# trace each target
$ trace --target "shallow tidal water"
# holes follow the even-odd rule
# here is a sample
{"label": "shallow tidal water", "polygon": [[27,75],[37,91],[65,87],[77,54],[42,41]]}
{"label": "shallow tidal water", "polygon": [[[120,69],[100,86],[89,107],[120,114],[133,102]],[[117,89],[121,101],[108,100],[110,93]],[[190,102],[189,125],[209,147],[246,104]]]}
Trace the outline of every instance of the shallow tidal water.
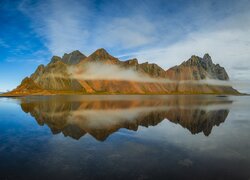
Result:
{"label": "shallow tidal water", "polygon": [[7,98],[0,98],[0,179],[109,179],[235,179],[250,179],[250,96],[214,96],[210,95],[202,96],[198,95],[194,96],[183,95],[179,96],[164,96],[160,95],[148,96],[125,95],[121,96],[115,95],[106,96],[98,95],[84,96],[59,96],[37,97]]}

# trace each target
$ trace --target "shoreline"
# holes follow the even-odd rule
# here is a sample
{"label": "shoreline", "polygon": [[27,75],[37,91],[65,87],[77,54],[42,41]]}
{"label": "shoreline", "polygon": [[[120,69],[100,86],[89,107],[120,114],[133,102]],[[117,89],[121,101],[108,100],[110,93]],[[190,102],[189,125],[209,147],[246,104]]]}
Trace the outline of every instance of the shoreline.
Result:
{"label": "shoreline", "polygon": [[3,94],[0,94],[0,98],[7,98],[24,97],[41,96],[72,96],[76,95],[86,96],[105,95],[109,96],[116,95],[120,95],[124,96],[129,95],[138,95],[142,96],[153,95],[157,96],[158,95],[170,95],[168,96],[175,95],[191,95],[195,96],[202,95],[211,95],[220,97],[233,96],[250,96],[250,94],[244,93],[233,94],[231,93],[222,93],[224,94],[218,93],[219,94],[215,93],[143,93],[145,94],[139,93],[65,93],[47,94],[35,94],[15,95],[7,94],[6,96],[3,92]]}

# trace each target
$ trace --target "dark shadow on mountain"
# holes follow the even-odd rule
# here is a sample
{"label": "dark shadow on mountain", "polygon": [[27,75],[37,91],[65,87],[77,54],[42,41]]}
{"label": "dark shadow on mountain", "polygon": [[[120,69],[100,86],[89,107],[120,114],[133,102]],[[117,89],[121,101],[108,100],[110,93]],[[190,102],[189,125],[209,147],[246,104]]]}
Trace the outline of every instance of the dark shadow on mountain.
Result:
{"label": "dark shadow on mountain", "polygon": [[20,103],[22,110],[34,117],[39,125],[47,125],[51,130],[53,134],[63,133],[64,135],[75,139],[79,139],[86,134],[89,134],[99,141],[104,141],[108,136],[122,128],[137,131],[139,126],[155,126],[164,120],[168,120],[174,123],[179,124],[184,128],[188,129],[192,134],[196,134],[202,132],[207,136],[209,136],[214,126],[218,126],[225,121],[229,113],[229,107],[232,102],[228,97],[204,96],[131,96],[95,96],[57,96],[35,97],[28,97],[20,98]]}

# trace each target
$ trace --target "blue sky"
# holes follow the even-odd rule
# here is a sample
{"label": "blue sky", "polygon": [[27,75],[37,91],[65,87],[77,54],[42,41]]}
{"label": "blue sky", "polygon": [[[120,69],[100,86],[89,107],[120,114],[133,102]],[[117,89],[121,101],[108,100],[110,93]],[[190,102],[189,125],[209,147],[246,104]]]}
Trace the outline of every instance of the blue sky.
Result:
{"label": "blue sky", "polygon": [[209,53],[212,57],[213,61],[225,67],[233,81],[242,83],[234,85],[242,89],[247,89],[249,84],[250,76],[250,0],[207,0],[202,1],[198,0],[128,0],[124,1],[110,0],[37,0],[0,0],[0,20],[1,24],[0,37],[0,91],[10,90],[17,86],[24,77],[31,74],[39,64],[48,64],[52,55],[62,55],[77,49],[88,55],[95,50],[102,47],[121,59],[136,57],[142,62],[147,61],[158,64],[166,69],[187,59],[193,54],[201,56],[205,53]]}

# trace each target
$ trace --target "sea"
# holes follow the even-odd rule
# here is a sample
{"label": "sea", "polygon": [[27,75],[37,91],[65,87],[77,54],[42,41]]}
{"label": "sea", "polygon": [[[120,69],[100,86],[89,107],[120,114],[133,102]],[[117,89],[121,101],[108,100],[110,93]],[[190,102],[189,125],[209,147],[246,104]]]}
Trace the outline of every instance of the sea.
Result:
{"label": "sea", "polygon": [[150,179],[154,180],[167,179],[223,179],[250,180],[250,96],[185,95],[101,95],[61,96],[33,96],[10,98],[0,98],[0,180],[55,179],[135,179],[142,180]]}

